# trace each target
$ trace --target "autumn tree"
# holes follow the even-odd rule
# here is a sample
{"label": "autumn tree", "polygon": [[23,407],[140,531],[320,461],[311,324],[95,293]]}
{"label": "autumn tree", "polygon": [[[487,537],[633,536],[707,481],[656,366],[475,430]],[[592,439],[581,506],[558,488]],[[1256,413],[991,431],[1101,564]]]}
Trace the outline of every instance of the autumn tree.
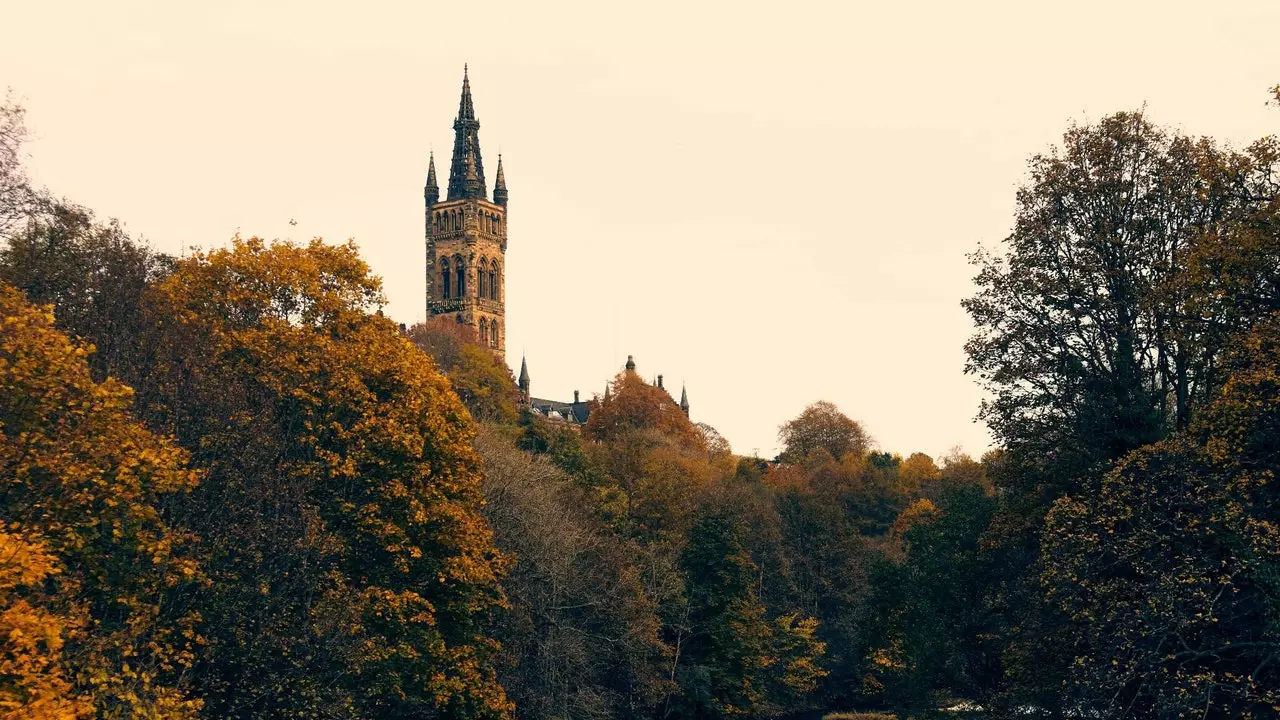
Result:
{"label": "autumn tree", "polygon": [[170,600],[198,590],[199,569],[192,558],[192,537],[161,519],[160,507],[180,501],[197,485],[197,475],[185,467],[187,453],[151,433],[129,413],[134,393],[114,380],[94,382],[85,360],[93,348],[73,342],[54,328],[52,315],[27,303],[16,289],[0,282],[0,519],[9,530],[5,537],[2,623],[8,625],[0,697],[46,704],[51,714],[59,706],[71,717],[82,703],[89,703],[98,717],[193,718],[201,704],[188,691],[189,670],[195,662],[197,615],[188,604]]}
{"label": "autumn tree", "polygon": [[1280,705],[1280,535],[1277,525],[1280,497],[1275,487],[1280,461],[1280,326],[1273,320],[1243,337],[1223,369],[1232,373],[1224,383],[1221,397],[1203,411],[1188,429],[1160,443],[1133,452],[1113,470],[1078,494],[1059,500],[1047,520],[1042,579],[1052,601],[1076,621],[1072,699],[1083,709],[1113,717],[1156,718],[1190,716],[1234,718],[1271,716]]}
{"label": "autumn tree", "polygon": [[142,397],[151,424],[171,430],[206,478],[174,515],[200,535],[212,588],[199,600],[210,645],[193,674],[213,717],[307,716],[480,718],[505,716],[510,709],[491,667],[496,648],[488,637],[490,616],[503,602],[498,578],[501,562],[481,515],[480,463],[471,447],[473,426],[443,375],[386,320],[371,311],[382,303],[381,287],[351,245],[268,243],[236,238],[228,248],[189,255],[154,289]]}
{"label": "autumn tree", "polygon": [[992,395],[980,412],[999,442],[1043,481],[1048,503],[1064,483],[1188,423],[1193,407],[1212,395],[1221,379],[1218,369],[1224,336],[1253,320],[1235,315],[1233,328],[1219,328],[1201,319],[1205,295],[1184,271],[1209,237],[1238,239],[1241,223],[1276,195],[1273,174],[1275,150],[1269,141],[1242,153],[1222,149],[1208,139],[1196,140],[1155,127],[1141,112],[1122,112],[1066,131],[1061,146],[1030,158],[1028,182],[1018,191],[1015,226],[1002,253],[984,249],[974,255],[979,293],[963,302],[978,329],[967,345],[967,371],[976,375]]}
{"label": "autumn tree", "polygon": [[703,433],[694,426],[678,405],[664,389],[647,383],[634,370],[625,370],[616,376],[609,386],[609,394],[594,401],[584,432],[589,439],[608,442],[616,440],[629,432],[642,429],[656,431],[687,448],[696,448],[705,452],[706,444]]}
{"label": "autumn tree", "polygon": [[118,222],[98,223],[88,210],[63,202],[55,202],[17,228],[0,249],[0,279],[24,291],[30,301],[52,306],[57,327],[94,345],[96,351],[87,358],[96,379],[112,376],[136,382],[134,375],[146,322],[143,316],[146,287],[167,272],[169,260],[129,237]]}
{"label": "autumn tree", "polygon": [[494,528],[497,545],[515,561],[502,583],[511,606],[496,634],[504,645],[499,676],[520,718],[621,718],[645,714],[635,709],[652,707],[666,691],[657,607],[647,593],[633,545],[611,534],[582,500],[580,488],[545,456],[533,456],[518,449],[500,432],[492,428],[482,431],[475,445],[485,464],[485,514]]}
{"label": "autumn tree", "polygon": [[10,720],[70,719],[91,716],[93,708],[87,697],[77,692],[69,678],[71,671],[63,651],[67,637],[84,630],[88,620],[73,607],[70,613],[59,608],[56,593],[49,593],[45,588],[61,569],[55,557],[41,544],[14,533],[0,532],[0,716]]}
{"label": "autumn tree", "polygon": [[454,390],[477,421],[515,424],[518,419],[519,392],[510,369],[498,354],[479,343],[474,327],[443,317],[437,317],[411,327],[407,335],[413,343],[433,358],[448,378]]}
{"label": "autumn tree", "polygon": [[859,423],[844,415],[832,402],[820,401],[805,408],[800,415],[780,427],[779,434],[783,449],[780,459],[786,462],[801,462],[816,451],[824,451],[837,461],[849,453],[859,456],[869,451],[872,442],[870,437]]}

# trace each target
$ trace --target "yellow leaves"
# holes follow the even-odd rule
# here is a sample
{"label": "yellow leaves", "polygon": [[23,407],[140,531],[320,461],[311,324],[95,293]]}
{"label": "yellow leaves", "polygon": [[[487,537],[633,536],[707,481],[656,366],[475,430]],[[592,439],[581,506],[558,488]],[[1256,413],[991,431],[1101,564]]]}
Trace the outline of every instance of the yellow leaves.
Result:
{"label": "yellow leaves", "polygon": [[[30,307],[12,287],[0,286],[0,416],[4,435],[0,439],[0,489],[7,501],[3,510],[9,527],[44,538],[37,553],[14,556],[29,559],[28,571],[43,573],[52,596],[47,600],[76,609],[76,619],[48,620],[72,631],[60,636],[71,647],[64,660],[47,660],[40,672],[56,685],[65,682],[77,688],[72,704],[91,701],[99,707],[124,707],[128,713],[181,718],[197,707],[164,683],[147,680],[144,693],[131,688],[125,680],[138,674],[117,664],[115,659],[142,652],[158,667],[190,663],[185,650],[163,638],[158,595],[161,589],[197,574],[194,563],[173,561],[174,545],[185,546],[187,539],[166,529],[152,505],[163,493],[184,491],[195,485],[195,475],[182,466],[186,455],[166,441],[152,435],[127,413],[133,392],[113,380],[93,382],[85,362],[86,349],[55,330],[48,314]],[[61,646],[49,639],[42,652],[51,658]],[[23,657],[38,657],[35,646],[26,645]],[[180,618],[166,618],[180,626],[187,622]],[[12,637],[33,638],[29,631]],[[112,623],[98,622],[109,615]]]}

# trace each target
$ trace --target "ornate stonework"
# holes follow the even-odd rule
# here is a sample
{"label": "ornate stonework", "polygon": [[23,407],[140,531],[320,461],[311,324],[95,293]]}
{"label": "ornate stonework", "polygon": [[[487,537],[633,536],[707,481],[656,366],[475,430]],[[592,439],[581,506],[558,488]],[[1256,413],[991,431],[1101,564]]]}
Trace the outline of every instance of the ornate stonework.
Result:
{"label": "ornate stonework", "polygon": [[444,315],[473,328],[482,343],[505,357],[505,252],[507,245],[507,192],[501,158],[498,165],[493,203],[488,200],[478,137],[479,122],[476,118],[467,74],[465,70],[458,116],[454,123],[455,139],[446,201],[440,201],[433,154],[430,160],[426,185],[424,189],[426,232],[426,313],[428,319]]}

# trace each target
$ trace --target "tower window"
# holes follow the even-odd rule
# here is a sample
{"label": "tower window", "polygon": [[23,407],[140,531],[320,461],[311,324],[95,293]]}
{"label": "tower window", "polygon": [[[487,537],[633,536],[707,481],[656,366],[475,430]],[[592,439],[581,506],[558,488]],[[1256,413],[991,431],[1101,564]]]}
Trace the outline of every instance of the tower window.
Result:
{"label": "tower window", "polygon": [[498,328],[498,322],[496,320],[490,324],[490,346],[496,349],[499,345]]}
{"label": "tower window", "polygon": [[445,300],[450,298],[450,282],[451,278],[448,260],[441,260],[441,292],[440,299]]}
{"label": "tower window", "polygon": [[482,317],[479,323],[479,338],[482,344],[487,344],[489,332],[488,329],[488,323],[487,319]]}
{"label": "tower window", "polygon": [[479,265],[477,276],[478,297],[483,298],[488,297],[486,290],[487,286],[487,274],[486,269],[488,264],[486,260],[482,258]]}
{"label": "tower window", "polygon": [[456,258],[456,297],[461,298],[465,297],[466,293],[466,279],[465,268],[460,258]]}
{"label": "tower window", "polygon": [[489,290],[490,294],[489,297],[494,300],[498,300],[497,285],[497,274],[496,267],[489,269]]}

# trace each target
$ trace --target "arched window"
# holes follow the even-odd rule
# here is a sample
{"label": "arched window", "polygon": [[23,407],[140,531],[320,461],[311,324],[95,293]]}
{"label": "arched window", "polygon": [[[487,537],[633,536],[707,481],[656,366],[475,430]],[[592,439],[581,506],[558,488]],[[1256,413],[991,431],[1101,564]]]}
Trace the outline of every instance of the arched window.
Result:
{"label": "arched window", "polygon": [[496,320],[490,324],[490,346],[496,349],[499,345],[498,324]]}
{"label": "arched window", "polygon": [[477,280],[478,298],[484,298],[488,297],[487,292],[487,269],[488,263],[486,259],[482,258],[478,267]]}
{"label": "arched window", "polygon": [[479,323],[479,338],[482,344],[487,344],[488,336],[489,332],[487,319],[482,317]]}
{"label": "arched window", "polygon": [[500,300],[499,294],[500,286],[500,269],[496,261],[491,264],[489,272],[490,280],[490,297],[495,300]]}
{"label": "arched window", "polygon": [[445,300],[450,299],[450,283],[451,277],[450,272],[449,261],[446,259],[441,261],[441,278],[440,299]]}
{"label": "arched window", "polygon": [[462,261],[461,257],[455,256],[456,278],[456,292],[455,297],[462,298],[466,296],[466,274],[465,267]]}

